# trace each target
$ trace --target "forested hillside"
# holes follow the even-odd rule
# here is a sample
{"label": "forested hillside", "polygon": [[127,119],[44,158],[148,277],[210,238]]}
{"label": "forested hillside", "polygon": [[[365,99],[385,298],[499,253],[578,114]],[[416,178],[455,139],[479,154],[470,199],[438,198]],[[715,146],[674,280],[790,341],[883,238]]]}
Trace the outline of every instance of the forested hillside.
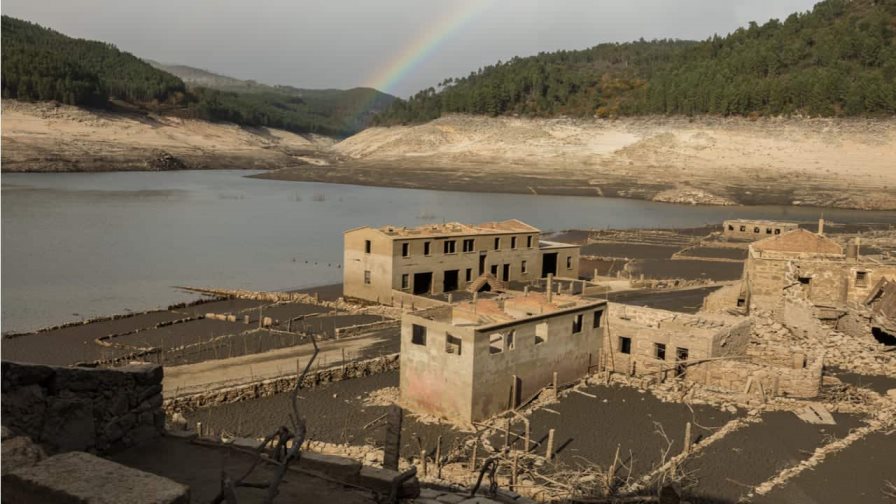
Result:
{"label": "forested hillside", "polygon": [[[156,67],[107,43],[73,38],[29,22],[2,15],[2,97],[27,101],[55,101],[72,105],[105,108],[113,102],[163,114],[217,121],[227,121],[248,126],[267,126],[303,133],[315,133],[332,136],[348,136],[367,126],[374,115],[388,107],[394,97],[372,89],[360,88],[349,90],[303,90],[292,87],[256,85],[251,91],[241,83],[252,82],[218,76],[222,79],[230,79],[230,86],[217,89],[186,83],[163,66]],[[172,68],[196,70],[181,66]]]}
{"label": "forested hillside", "polygon": [[157,70],[131,54],[119,50],[107,43],[72,38],[32,23],[2,15],[2,94],[4,98],[41,101],[52,100],[74,105],[104,105],[110,98],[133,102],[180,100],[186,89],[183,81],[168,73]]}
{"label": "forested hillside", "polygon": [[368,126],[375,115],[387,109],[396,98],[372,88],[330,89],[317,90],[297,88],[290,86],[262,84],[252,80],[243,80],[210,72],[185,65],[168,65],[148,60],[151,65],[181,78],[202,102],[203,113],[212,114],[225,118],[234,113],[238,117],[227,119],[239,122],[240,117],[253,117],[259,120],[274,121],[283,128],[293,130],[314,125],[317,131],[324,131],[339,135],[352,134]]}
{"label": "forested hillside", "polygon": [[702,42],[658,41],[598,45],[587,50],[551,52],[495,64],[462,78],[445,80],[437,89],[425,89],[407,101],[398,101],[377,119],[379,125],[428,121],[445,113],[599,116],[604,117],[655,114],[775,115],[802,114],[817,116],[875,116],[896,114],[896,0],[824,0],[808,12],[792,14],[784,21],[772,20],[760,26],[755,22],[724,37],[715,36]]}

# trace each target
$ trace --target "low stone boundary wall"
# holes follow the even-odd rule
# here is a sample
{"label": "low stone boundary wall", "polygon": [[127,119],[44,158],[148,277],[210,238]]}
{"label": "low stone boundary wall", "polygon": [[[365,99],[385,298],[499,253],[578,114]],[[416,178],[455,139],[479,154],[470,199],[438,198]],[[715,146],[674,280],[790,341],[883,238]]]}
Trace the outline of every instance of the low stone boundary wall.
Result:
{"label": "low stone boundary wall", "polygon": [[17,433],[25,435],[53,450],[103,452],[128,446],[156,437],[163,431],[165,418],[162,408],[162,368],[156,364],[140,363],[113,369],[67,368],[2,361],[2,424]]}
{"label": "low stone boundary wall", "polygon": [[375,322],[367,324],[361,324],[340,328],[336,328],[335,333],[335,338],[343,338],[360,334],[366,332],[396,327],[400,327],[400,320],[393,320],[395,319]]}
{"label": "low stone boundary wall", "polygon": [[396,290],[392,290],[391,306],[398,307],[404,310],[412,310],[410,311],[449,305],[446,302],[439,300],[416,295]]}
{"label": "low stone boundary wall", "polygon": [[[291,375],[277,378],[174,397],[166,398],[164,402],[164,410],[170,413],[187,410],[192,410],[244,400],[270,396],[294,390],[298,376]],[[327,383],[377,374],[399,369],[399,354],[395,353],[381,357],[351,362],[339,366],[308,373],[302,384],[303,389]]]}

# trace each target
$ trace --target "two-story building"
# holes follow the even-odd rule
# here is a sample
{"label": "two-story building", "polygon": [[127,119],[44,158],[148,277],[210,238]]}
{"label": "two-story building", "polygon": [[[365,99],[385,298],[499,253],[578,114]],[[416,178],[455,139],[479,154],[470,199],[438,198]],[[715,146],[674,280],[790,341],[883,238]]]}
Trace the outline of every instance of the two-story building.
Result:
{"label": "two-story building", "polygon": [[344,235],[344,295],[348,298],[362,299],[387,304],[391,303],[394,291],[420,295],[448,292],[466,288],[480,276],[489,275],[501,282],[531,282],[550,275],[565,278],[578,278],[579,246],[540,240],[540,230],[516,219],[472,225],[453,223],[426,225],[414,228],[388,226],[379,228],[362,227],[346,231]]}

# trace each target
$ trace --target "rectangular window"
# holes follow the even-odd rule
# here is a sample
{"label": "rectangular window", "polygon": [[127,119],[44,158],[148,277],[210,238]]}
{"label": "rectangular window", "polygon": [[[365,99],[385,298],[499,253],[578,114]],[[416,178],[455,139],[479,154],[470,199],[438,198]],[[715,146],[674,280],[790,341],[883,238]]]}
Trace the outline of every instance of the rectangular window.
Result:
{"label": "rectangular window", "polygon": [[754,233],[760,233],[760,227],[756,226],[755,228],[754,226]]}
{"label": "rectangular window", "polygon": [[533,244],[533,236],[529,235],[528,237],[527,235],[527,246],[528,248],[532,248]]}
{"label": "rectangular window", "polygon": [[461,338],[456,337],[446,333],[446,344],[445,351],[450,354],[461,355],[462,347],[462,342]]}
{"label": "rectangular window", "polygon": [[499,250],[501,241],[500,237],[496,237],[494,240],[494,248],[495,250]]}
{"label": "rectangular window", "polygon": [[733,231],[734,230],[734,226],[732,225],[728,225],[728,229],[729,231]]}
{"label": "rectangular window", "polygon": [[402,257],[409,257],[409,243],[402,243]]}
{"label": "rectangular window", "polygon": [[427,241],[428,242],[424,242],[424,254],[425,256],[429,256],[431,253],[431,243]]}
{"label": "rectangular window", "polygon": [[746,231],[746,227],[747,226],[743,225],[739,227],[741,232],[745,232]]}
{"label": "rectangular window", "polygon": [[619,352],[625,354],[631,354],[631,337],[619,337]]}
{"label": "rectangular window", "polygon": [[467,268],[465,274],[466,282],[471,282],[472,280],[472,270],[471,268]]}
{"label": "rectangular window", "polygon": [[505,336],[505,348],[508,350],[513,350],[515,347],[515,331],[511,330]]}
{"label": "rectangular window", "polygon": [[412,327],[412,337],[411,341],[413,344],[425,346],[426,342],[427,332],[426,327],[413,324]]}
{"label": "rectangular window", "polygon": [[516,249],[517,247],[517,237],[513,236],[515,237],[511,237],[511,249]]}
{"label": "rectangular window", "polygon": [[521,263],[521,272],[523,273],[527,273],[527,261],[525,260],[524,259]]}
{"label": "rectangular window", "polygon": [[370,240],[365,240],[365,254],[370,254],[371,252],[372,245]]}
{"label": "rectangular window", "polygon": [[404,290],[409,289],[409,274],[402,274],[401,281],[401,288]]}
{"label": "rectangular window", "polygon": [[504,350],[504,337],[501,333],[496,333],[489,336],[489,353],[492,354],[502,353]]}
{"label": "rectangular window", "polygon": [[593,317],[594,315],[593,324],[593,328],[597,328],[601,327],[601,323],[603,314],[603,310],[598,310],[594,312]]}
{"label": "rectangular window", "polygon": [[810,285],[811,281],[811,277],[805,276],[799,276],[798,279],[799,283],[803,285]]}
{"label": "rectangular window", "polygon": [[772,234],[772,228],[766,228],[766,234]]}
{"label": "rectangular window", "polygon": [[856,274],[856,279],[855,283],[857,287],[865,287],[867,283],[867,272],[863,271],[857,271]]}
{"label": "rectangular window", "polygon": [[452,254],[456,253],[456,241],[454,240],[448,240],[444,242],[444,253],[447,254]]}
{"label": "rectangular window", "polygon": [[659,360],[665,360],[666,356],[666,345],[661,343],[654,343],[654,357]]}
{"label": "rectangular window", "polygon": [[491,270],[491,274],[497,278],[498,272],[498,265],[491,265],[490,272]]}
{"label": "rectangular window", "polygon": [[548,324],[547,322],[536,325],[535,332],[535,344],[537,345],[545,342],[548,338]]}
{"label": "rectangular window", "polygon": [[463,242],[463,252],[473,252],[474,248],[474,239],[464,239]]}
{"label": "rectangular window", "polygon": [[572,269],[573,265],[571,256],[568,256],[566,259],[566,265],[567,269]]}
{"label": "rectangular window", "polygon": [[572,333],[575,334],[582,332],[583,324],[583,314],[576,314],[573,320]]}
{"label": "rectangular window", "polygon": [[371,284],[371,273],[369,270],[365,270],[364,273],[364,283],[368,285]]}
{"label": "rectangular window", "polygon": [[775,235],[779,235],[781,232],[781,230],[777,228],[773,230]]}

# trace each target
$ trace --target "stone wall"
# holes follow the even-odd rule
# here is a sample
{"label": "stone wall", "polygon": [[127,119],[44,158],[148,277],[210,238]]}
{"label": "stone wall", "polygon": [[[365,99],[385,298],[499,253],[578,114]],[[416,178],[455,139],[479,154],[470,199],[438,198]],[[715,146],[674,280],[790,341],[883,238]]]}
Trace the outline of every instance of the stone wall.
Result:
{"label": "stone wall", "polygon": [[[206,407],[262,397],[266,397],[294,390],[298,376],[294,375],[282,377],[246,384],[211,390],[198,393],[166,398],[164,402],[164,409],[169,412],[198,409]],[[303,388],[311,387],[321,384],[372,375],[397,369],[399,365],[399,354],[392,354],[381,357],[346,363],[345,365],[308,373],[303,382]]]}
{"label": "stone wall", "polygon": [[26,435],[52,450],[104,452],[129,446],[160,435],[164,427],[165,416],[162,410],[162,368],[156,364],[140,363],[113,369],[71,368],[46,366],[2,361],[2,424],[19,434]]}
{"label": "stone wall", "polygon": [[765,362],[752,361],[724,360],[701,363],[688,370],[687,377],[702,383],[729,391],[769,397],[781,396],[808,398],[816,397],[820,391],[823,362],[822,354],[815,354],[795,361],[789,366],[778,365]]}

